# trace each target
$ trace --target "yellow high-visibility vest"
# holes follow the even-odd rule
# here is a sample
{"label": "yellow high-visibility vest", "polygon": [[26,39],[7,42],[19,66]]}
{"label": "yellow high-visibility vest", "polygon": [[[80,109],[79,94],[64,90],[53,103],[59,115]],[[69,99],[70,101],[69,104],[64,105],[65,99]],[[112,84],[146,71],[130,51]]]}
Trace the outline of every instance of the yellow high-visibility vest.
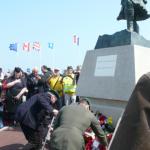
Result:
{"label": "yellow high-visibility vest", "polygon": [[64,93],[75,93],[76,92],[76,88],[77,86],[75,82],[73,81],[75,80],[74,77],[75,79],[74,73],[71,77],[69,76],[64,77],[63,80],[63,87]]}

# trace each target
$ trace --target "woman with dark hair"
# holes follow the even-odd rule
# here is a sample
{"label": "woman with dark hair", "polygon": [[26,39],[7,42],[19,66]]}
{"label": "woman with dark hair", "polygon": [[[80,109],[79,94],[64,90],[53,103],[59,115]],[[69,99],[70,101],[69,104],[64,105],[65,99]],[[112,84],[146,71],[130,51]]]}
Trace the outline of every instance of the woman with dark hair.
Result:
{"label": "woman with dark hair", "polygon": [[13,70],[13,75],[9,77],[6,81],[6,86],[5,84],[6,90],[6,99],[5,112],[4,119],[10,121],[10,125],[13,125],[14,121],[14,116],[16,109],[18,106],[18,105],[22,103],[22,96],[27,92],[28,92],[27,88],[26,87],[26,80],[24,76],[23,77],[23,72],[20,67],[15,67],[14,72]]}

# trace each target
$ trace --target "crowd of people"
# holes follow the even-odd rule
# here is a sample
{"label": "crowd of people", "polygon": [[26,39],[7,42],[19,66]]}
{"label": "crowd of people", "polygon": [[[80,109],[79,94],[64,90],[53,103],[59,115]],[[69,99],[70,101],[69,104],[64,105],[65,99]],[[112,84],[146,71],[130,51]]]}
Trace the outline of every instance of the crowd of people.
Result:
{"label": "crowd of people", "polygon": [[81,69],[81,66],[77,66],[77,67],[76,71],[75,69],[74,71],[72,66],[68,66],[64,73],[65,74],[61,74],[59,69],[55,69],[53,70],[48,67],[44,65],[41,68],[41,70],[42,74],[38,73],[41,71],[36,67],[33,68],[31,73],[27,73],[22,70],[21,68],[17,67],[15,67],[13,71],[6,74],[3,73],[2,68],[0,68],[0,90],[1,100],[0,104],[4,106],[4,111],[3,116],[4,124],[9,125],[13,125],[14,123],[14,114],[18,105],[20,105],[26,99],[28,99],[34,95],[38,93],[42,93],[47,91],[51,89],[55,91],[59,94],[59,108],[63,107],[62,106],[71,104],[72,102],[76,102],[76,88]]}
{"label": "crowd of people", "polygon": [[63,149],[74,150],[84,149],[85,146],[83,134],[85,130],[89,127],[91,127],[104,146],[107,146],[107,140],[105,134],[100,126],[98,121],[94,115],[90,110],[90,103],[89,99],[85,98],[80,98],[76,94],[76,89],[80,74],[81,70],[81,66],[77,66],[75,71],[72,66],[68,66],[64,73],[62,75],[59,69],[55,69],[53,70],[44,65],[41,68],[42,75],[40,74],[38,68],[35,66],[30,74],[25,72],[19,67],[15,67],[12,73],[4,75],[1,67],[0,72],[0,95],[1,93],[0,102],[1,106],[3,106],[3,111],[1,116],[4,126],[20,126],[23,132],[25,137],[30,144],[32,150],[41,150],[43,140],[46,136],[48,130],[48,126],[52,120],[53,116],[56,116],[54,127],[54,131],[51,138],[51,142],[49,144],[49,148],[55,150],[61,150],[63,145]]}

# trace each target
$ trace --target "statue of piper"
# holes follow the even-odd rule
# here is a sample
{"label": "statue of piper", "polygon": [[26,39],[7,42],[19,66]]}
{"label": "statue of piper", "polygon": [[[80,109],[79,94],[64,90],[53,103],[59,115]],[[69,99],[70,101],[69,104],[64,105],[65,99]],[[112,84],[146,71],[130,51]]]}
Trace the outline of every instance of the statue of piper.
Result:
{"label": "statue of piper", "polygon": [[150,16],[150,15],[146,9],[145,5],[147,4],[147,0],[121,0],[121,4],[122,6],[119,16],[118,15],[117,20],[127,20],[127,30],[131,32],[135,32],[139,34],[139,27],[137,23],[137,21],[145,20],[149,18]]}

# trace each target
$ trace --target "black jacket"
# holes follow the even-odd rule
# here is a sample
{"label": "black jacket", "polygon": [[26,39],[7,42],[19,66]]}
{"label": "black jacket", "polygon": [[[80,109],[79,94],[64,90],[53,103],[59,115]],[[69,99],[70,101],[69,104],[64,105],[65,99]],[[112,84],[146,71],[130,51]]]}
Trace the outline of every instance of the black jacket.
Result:
{"label": "black jacket", "polygon": [[40,117],[41,112],[45,111],[45,113],[50,114],[52,113],[53,109],[52,105],[50,101],[50,96],[46,93],[39,93],[41,94],[37,94],[33,96],[25,102],[20,105],[19,106],[17,109],[15,116],[15,120],[33,129],[38,129],[36,128],[40,125],[41,119],[41,115]]}

